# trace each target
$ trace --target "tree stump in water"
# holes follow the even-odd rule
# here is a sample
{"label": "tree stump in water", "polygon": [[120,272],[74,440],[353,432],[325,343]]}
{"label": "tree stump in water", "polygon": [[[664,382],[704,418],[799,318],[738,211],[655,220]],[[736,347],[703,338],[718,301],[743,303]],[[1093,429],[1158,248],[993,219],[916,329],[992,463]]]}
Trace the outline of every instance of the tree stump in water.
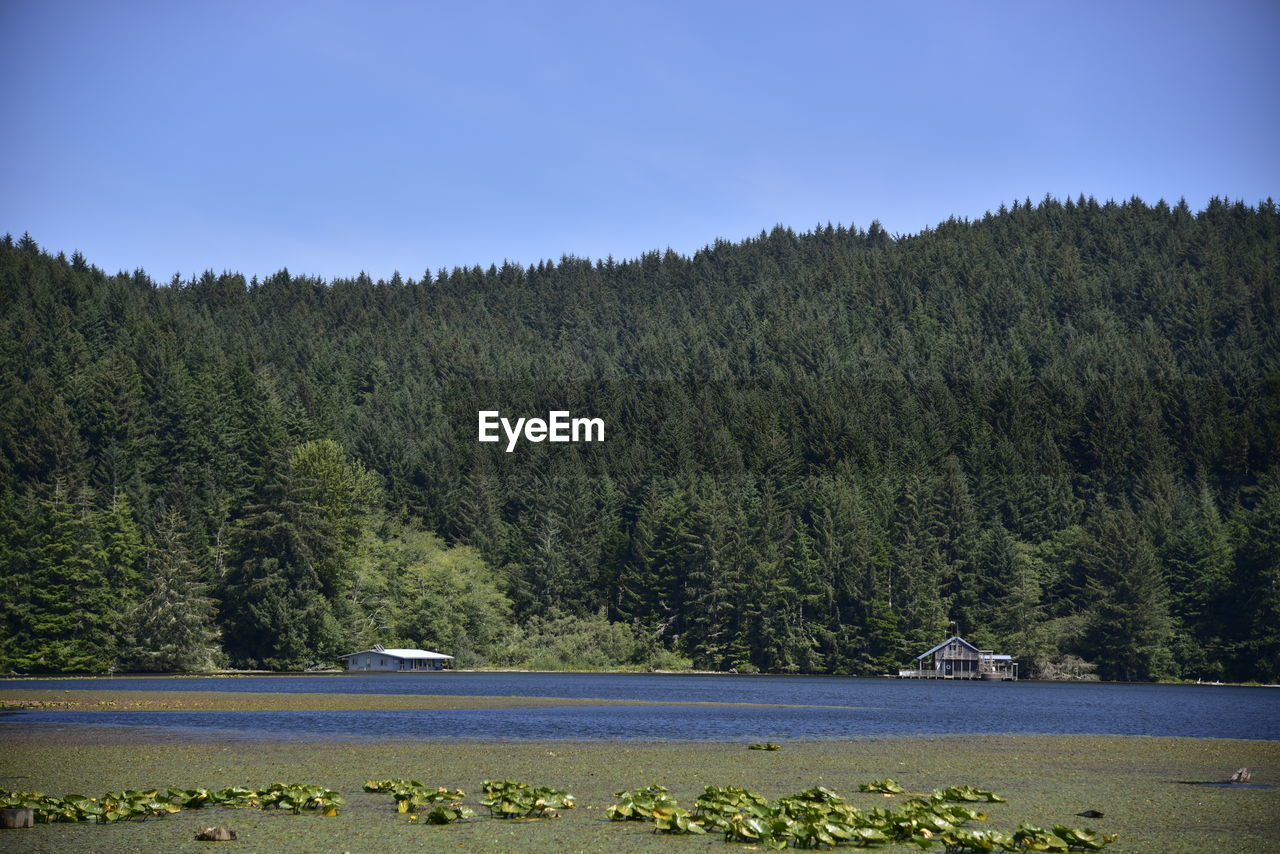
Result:
{"label": "tree stump in water", "polygon": [[1251,779],[1251,774],[1248,768],[1240,768],[1230,776],[1229,782],[1234,783],[1249,783]]}
{"label": "tree stump in water", "polygon": [[0,810],[0,828],[19,828],[34,827],[34,811],[30,808],[7,808]]}

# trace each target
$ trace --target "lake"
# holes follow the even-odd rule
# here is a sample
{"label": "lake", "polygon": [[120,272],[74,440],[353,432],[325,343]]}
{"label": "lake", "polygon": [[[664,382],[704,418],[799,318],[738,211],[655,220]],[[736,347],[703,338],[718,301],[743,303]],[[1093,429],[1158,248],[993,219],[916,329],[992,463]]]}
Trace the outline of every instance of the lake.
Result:
{"label": "lake", "polygon": [[922,681],[841,677],[647,674],[446,673],[217,677],[135,677],[4,681],[0,685],[25,689],[71,689],[447,695],[587,698],[674,703],[765,704],[696,706],[662,705],[558,706],[530,709],[225,712],[137,711],[24,711],[0,715],[0,728],[95,725],[160,728],[175,737],[209,737],[221,739],[400,738],[653,740],[735,740],[834,739],[925,734],[1107,734],[1280,740],[1280,689],[1255,687],[1086,683]]}

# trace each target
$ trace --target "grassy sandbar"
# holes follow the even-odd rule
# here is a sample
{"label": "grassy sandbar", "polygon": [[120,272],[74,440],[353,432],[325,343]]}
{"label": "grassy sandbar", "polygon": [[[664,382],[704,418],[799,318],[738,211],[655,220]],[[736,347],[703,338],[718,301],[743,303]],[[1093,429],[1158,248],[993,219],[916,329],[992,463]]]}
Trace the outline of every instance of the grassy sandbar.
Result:
{"label": "grassy sandbar", "polygon": [[3,688],[0,692],[0,708],[87,711],[327,711],[518,708],[539,708],[563,706],[645,705],[714,706],[810,708],[792,704],[728,703],[697,701],[646,701],[625,699],[569,698],[502,696],[460,696],[442,695],[243,692],[70,689],[62,690]]}

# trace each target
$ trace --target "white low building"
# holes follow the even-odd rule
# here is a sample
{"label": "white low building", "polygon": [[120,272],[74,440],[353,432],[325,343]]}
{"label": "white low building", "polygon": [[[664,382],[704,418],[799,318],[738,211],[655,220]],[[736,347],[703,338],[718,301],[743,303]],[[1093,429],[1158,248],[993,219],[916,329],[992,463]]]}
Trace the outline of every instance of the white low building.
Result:
{"label": "white low building", "polygon": [[342,660],[346,658],[348,671],[437,671],[442,669],[455,657],[435,652],[417,649],[394,648],[388,649],[379,644],[371,649],[341,656]]}

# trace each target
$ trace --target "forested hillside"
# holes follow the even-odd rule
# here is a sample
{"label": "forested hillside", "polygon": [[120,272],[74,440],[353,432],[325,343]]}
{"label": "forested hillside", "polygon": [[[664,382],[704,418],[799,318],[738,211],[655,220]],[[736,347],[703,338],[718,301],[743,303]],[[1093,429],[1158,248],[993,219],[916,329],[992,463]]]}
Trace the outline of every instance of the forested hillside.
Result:
{"label": "forested hillside", "polygon": [[[1280,218],[1276,206],[1211,201],[1207,209],[1079,200],[1018,204],[976,221],[949,221],[915,236],[827,225],[801,235],[784,228],[694,254],[463,269],[381,281],[208,273],[190,282],[102,272],[84,258],[43,250],[27,235],[0,244],[0,609],[0,669],[24,672],[334,665],[336,655],[380,643],[451,651],[463,663],[546,667],[622,665],[869,674],[894,669],[943,638],[952,620],[969,640],[1017,655],[1024,675],[1280,680]],[[543,418],[551,408],[605,419],[606,442],[589,444],[478,444],[478,409]]]}

